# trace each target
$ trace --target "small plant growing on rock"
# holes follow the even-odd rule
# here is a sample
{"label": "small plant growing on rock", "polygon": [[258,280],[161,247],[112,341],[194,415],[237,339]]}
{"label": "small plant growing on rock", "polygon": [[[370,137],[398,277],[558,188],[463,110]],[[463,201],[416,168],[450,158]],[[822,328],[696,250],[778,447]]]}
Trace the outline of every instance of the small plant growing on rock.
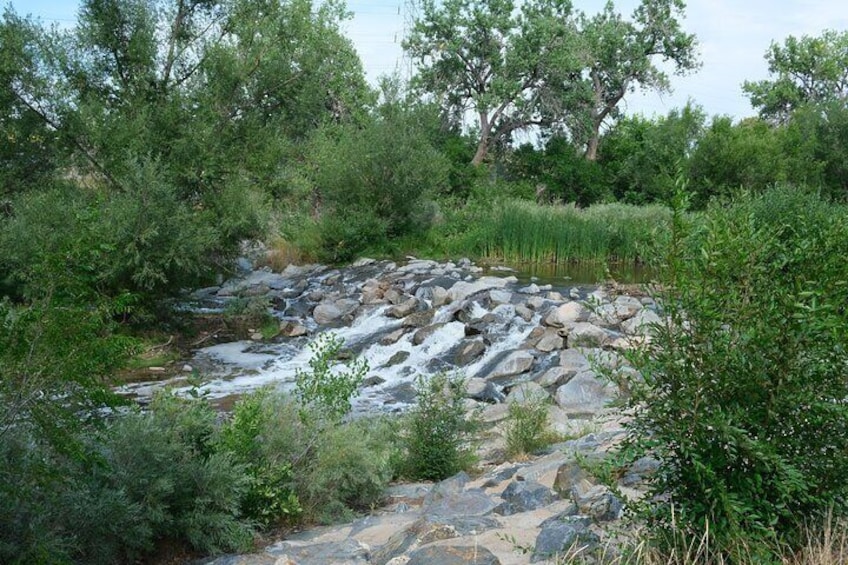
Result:
{"label": "small plant growing on rock", "polygon": [[406,459],[402,466],[403,474],[413,479],[442,480],[471,467],[474,459],[470,446],[473,435],[478,426],[475,418],[467,418],[464,402],[465,394],[465,384],[463,379],[441,373],[429,379],[420,376],[416,381],[418,404],[409,415],[408,429],[404,441],[406,449]]}
{"label": "small plant growing on rock", "polygon": [[547,403],[537,399],[531,399],[526,402],[512,402],[509,406],[509,414],[505,429],[507,456],[511,459],[521,459],[533,454],[558,441],[560,437],[550,426]]}

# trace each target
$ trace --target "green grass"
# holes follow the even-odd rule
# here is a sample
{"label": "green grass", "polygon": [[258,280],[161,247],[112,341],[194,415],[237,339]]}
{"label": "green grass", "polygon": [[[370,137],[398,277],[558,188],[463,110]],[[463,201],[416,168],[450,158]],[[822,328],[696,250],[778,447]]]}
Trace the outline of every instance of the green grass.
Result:
{"label": "green grass", "polygon": [[558,263],[592,261],[640,261],[651,243],[667,230],[670,214],[663,206],[636,206],[621,204],[603,204],[580,210],[572,205],[540,205],[525,201],[509,200],[490,207],[475,218],[475,226],[470,232],[466,245],[470,244],[477,255],[487,258],[515,262]]}

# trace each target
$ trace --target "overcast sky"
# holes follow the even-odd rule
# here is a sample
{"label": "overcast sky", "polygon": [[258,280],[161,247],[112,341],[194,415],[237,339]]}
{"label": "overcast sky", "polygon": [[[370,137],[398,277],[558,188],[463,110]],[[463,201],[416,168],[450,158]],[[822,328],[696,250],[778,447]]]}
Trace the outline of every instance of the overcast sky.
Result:
{"label": "overcast sky", "polygon": [[[848,10],[844,0],[691,0],[688,5],[684,28],[698,37],[702,68],[690,76],[672,78],[673,93],[660,96],[654,93],[629,95],[624,101],[626,113],[664,114],[691,99],[703,107],[709,115],[726,114],[739,119],[754,113],[741,90],[742,81],[768,79],[768,71],[763,56],[772,41],[782,42],[787,36],[818,35],[825,29],[848,30]],[[407,0],[348,0],[347,4],[355,17],[344,26],[359,52],[369,79],[373,82],[381,75],[398,71],[405,77],[409,70],[404,67],[400,45],[408,17],[406,7],[414,3]],[[77,0],[12,0],[12,4],[18,13],[30,13],[45,20],[71,25],[75,19],[78,6]],[[590,14],[600,10],[606,0],[573,0],[576,8]],[[616,0],[615,6],[628,16],[638,4],[639,0]]]}

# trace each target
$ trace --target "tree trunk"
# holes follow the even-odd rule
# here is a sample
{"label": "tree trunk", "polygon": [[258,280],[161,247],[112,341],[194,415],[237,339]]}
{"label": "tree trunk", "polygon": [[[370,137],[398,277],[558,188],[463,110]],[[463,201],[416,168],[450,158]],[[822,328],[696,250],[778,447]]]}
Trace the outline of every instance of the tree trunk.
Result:
{"label": "tree trunk", "polygon": [[479,111],[480,134],[477,149],[471,163],[474,167],[481,165],[488,154],[488,150],[491,137],[491,128],[492,128],[487,111]]}
{"label": "tree trunk", "polygon": [[597,161],[597,156],[599,144],[599,128],[595,128],[590,137],[588,141],[586,150],[585,154],[585,158],[590,161]]}

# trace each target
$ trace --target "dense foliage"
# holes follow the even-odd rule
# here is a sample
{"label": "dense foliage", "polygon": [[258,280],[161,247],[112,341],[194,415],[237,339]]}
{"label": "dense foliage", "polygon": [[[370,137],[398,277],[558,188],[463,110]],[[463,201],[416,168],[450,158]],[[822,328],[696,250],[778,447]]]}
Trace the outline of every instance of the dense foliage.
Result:
{"label": "dense foliage", "polygon": [[843,258],[848,250],[848,226],[845,206],[835,206],[814,194],[781,187],[761,194],[745,193],[731,203],[713,203],[700,221],[691,226],[678,213],[664,265],[664,288],[658,295],[668,320],[655,328],[654,339],[632,359],[646,381],[633,397],[635,419],[631,426],[631,446],[638,454],[649,453],[663,464],[644,506],[651,525],[663,544],[682,538],[697,539],[708,533],[714,554],[735,559],[761,552],[764,559],[783,543],[797,549],[805,524],[818,524],[848,511],[844,477],[848,469],[848,423],[846,369],[848,274]]}

